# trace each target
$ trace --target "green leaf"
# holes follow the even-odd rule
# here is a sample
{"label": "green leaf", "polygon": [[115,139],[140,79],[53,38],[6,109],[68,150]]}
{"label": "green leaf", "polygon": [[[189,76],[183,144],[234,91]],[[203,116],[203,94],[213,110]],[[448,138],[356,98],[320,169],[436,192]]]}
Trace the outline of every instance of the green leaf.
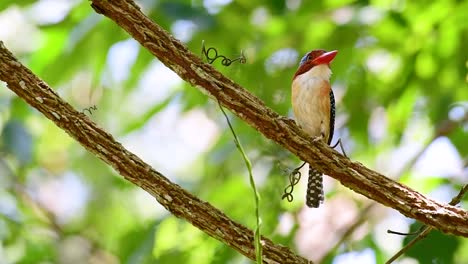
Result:
{"label": "green leaf", "polygon": [[[33,0],[15,0],[14,3],[16,5],[21,7],[29,5],[38,1]],[[1,1],[0,4],[0,12],[1,12],[5,9],[11,6],[12,3],[9,1]]]}
{"label": "green leaf", "polygon": [[[432,230],[426,238],[422,240],[417,243],[407,251],[406,255],[411,257],[419,261],[419,263],[428,263],[449,264],[454,263],[455,256],[454,255],[459,245],[459,241],[456,237],[444,234],[436,230]],[[411,226],[411,230],[416,230],[422,225],[419,223],[415,223]],[[407,236],[404,240],[404,245],[414,238],[414,236]]]}
{"label": "green leaf", "polygon": [[120,240],[119,252],[118,253],[121,259],[122,263],[129,264],[133,264],[154,263],[154,258],[151,253],[154,246],[154,233],[156,229],[160,222],[158,222],[145,226],[144,228],[132,230],[123,236]]}

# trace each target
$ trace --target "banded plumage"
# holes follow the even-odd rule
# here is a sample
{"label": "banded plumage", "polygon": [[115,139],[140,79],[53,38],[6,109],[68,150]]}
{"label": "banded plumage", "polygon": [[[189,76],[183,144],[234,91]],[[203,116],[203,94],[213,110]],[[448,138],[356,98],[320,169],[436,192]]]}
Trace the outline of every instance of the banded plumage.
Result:
{"label": "banded plumage", "polygon": [[[305,55],[301,60],[299,67],[293,78],[292,87],[292,105],[296,120],[303,130],[312,137],[320,137],[330,145],[333,136],[335,117],[335,101],[333,92],[330,83],[331,70],[328,64],[333,60],[337,53],[337,51],[326,52],[325,50],[313,50]],[[309,165],[308,181],[306,196],[306,203],[308,207],[318,208],[324,199],[323,186],[323,174]]]}

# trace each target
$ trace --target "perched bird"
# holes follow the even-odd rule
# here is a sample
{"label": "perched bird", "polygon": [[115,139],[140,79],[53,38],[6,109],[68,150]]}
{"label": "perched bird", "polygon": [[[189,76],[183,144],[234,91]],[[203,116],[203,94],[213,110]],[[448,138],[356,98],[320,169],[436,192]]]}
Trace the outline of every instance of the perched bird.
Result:
{"label": "perched bird", "polygon": [[[301,60],[292,82],[292,107],[295,115],[296,121],[305,132],[312,137],[321,137],[326,143],[330,144],[333,136],[335,116],[335,102],[333,93],[330,83],[331,70],[329,64],[335,57],[338,51],[313,50],[305,55]],[[308,207],[317,208],[324,199],[323,188],[323,180],[322,173],[309,166],[309,173],[306,196],[306,203]]]}

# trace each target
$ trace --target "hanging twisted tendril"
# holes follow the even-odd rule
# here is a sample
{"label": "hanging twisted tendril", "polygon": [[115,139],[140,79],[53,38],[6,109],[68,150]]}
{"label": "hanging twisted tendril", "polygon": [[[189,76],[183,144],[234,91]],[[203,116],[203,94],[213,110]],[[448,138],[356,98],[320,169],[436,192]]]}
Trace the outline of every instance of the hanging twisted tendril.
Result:
{"label": "hanging twisted tendril", "polygon": [[[292,194],[295,186],[296,185],[298,184],[301,178],[301,174],[300,170],[306,163],[305,161],[302,165],[294,169],[288,176],[289,184],[284,190],[284,194],[282,196],[282,200],[287,199],[288,202],[292,202],[294,198]],[[335,148],[339,145],[345,157],[347,157],[342,145],[341,139],[339,139],[336,143],[336,144],[330,147]]]}
{"label": "hanging twisted tendril", "polygon": [[97,111],[97,106],[95,105],[90,107],[89,107],[82,110],[82,113],[86,114],[85,111],[89,111],[87,112],[91,115],[93,114],[93,110],[96,111]]}
{"label": "hanging twisted tendril", "polygon": [[243,51],[241,49],[241,54],[238,58],[234,59],[227,58],[226,56],[222,55],[218,55],[218,52],[216,48],[212,47],[206,49],[205,45],[205,41],[203,39],[202,44],[202,56],[204,56],[207,60],[209,64],[211,64],[218,59],[221,58],[221,64],[226,67],[237,61],[239,61],[239,63],[244,64],[246,63],[246,58],[244,55]]}
{"label": "hanging twisted tendril", "polygon": [[288,202],[292,202],[294,198],[292,194],[294,189],[294,186],[297,185],[301,178],[301,174],[300,169],[306,164],[305,161],[302,165],[294,169],[288,176],[289,181],[289,185],[284,189],[284,193],[282,196],[283,201],[286,198]]}

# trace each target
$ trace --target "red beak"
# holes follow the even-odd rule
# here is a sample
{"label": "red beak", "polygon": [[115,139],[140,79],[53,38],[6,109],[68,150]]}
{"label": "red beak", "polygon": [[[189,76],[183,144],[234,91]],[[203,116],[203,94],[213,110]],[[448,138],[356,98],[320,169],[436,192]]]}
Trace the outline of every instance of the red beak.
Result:
{"label": "red beak", "polygon": [[317,65],[322,64],[328,64],[334,59],[338,52],[339,51],[335,50],[333,51],[327,52],[321,55],[313,60],[313,64]]}

